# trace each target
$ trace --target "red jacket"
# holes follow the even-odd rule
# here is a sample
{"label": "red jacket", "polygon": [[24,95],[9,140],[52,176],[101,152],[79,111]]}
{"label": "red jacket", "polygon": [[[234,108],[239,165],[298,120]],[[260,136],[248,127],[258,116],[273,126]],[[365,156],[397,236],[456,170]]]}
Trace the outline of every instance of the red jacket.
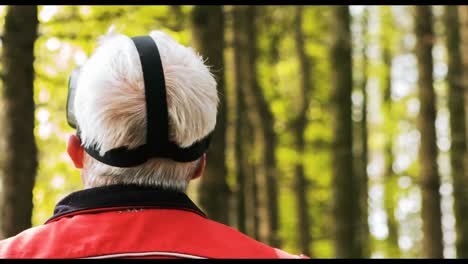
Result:
{"label": "red jacket", "polygon": [[281,250],[273,248],[248,237],[232,228],[208,219],[185,194],[146,187],[114,185],[83,190],[71,194],[59,202],[54,211],[54,216],[43,225],[28,229],[13,237],[0,241],[0,258],[131,258],[135,257],[144,258],[307,258],[303,256],[291,255]]}

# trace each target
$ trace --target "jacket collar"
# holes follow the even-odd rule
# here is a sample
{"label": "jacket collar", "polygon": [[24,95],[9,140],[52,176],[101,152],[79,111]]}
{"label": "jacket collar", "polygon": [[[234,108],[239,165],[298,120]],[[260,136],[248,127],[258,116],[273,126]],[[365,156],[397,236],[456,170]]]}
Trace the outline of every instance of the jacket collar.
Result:
{"label": "jacket collar", "polygon": [[135,185],[109,185],[111,186],[98,187],[77,191],[70,194],[58,202],[54,210],[54,214],[46,223],[58,220],[63,217],[77,214],[90,213],[128,209],[141,209],[145,208],[152,209],[174,209],[192,211],[206,218],[206,216],[190,199],[185,193],[181,192],[167,190],[155,187],[147,187]]}

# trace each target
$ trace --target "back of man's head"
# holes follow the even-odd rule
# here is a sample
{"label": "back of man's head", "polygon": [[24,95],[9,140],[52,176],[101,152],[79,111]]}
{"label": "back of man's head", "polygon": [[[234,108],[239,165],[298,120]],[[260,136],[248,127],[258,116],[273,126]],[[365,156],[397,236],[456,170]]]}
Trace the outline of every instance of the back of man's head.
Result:
{"label": "back of man's head", "polygon": [[[146,143],[146,110],[144,84],[142,68],[137,50],[131,39],[125,35],[111,33],[104,37],[94,53],[81,69],[75,100],[74,108],[82,142],[85,147],[96,145],[101,155],[110,149],[125,146],[131,149]],[[164,73],[167,96],[170,139],[181,147],[187,147],[209,134],[215,128],[218,99],[215,80],[203,60],[193,49],[182,46],[168,35],[159,31],[154,31],[149,34],[158,46]],[[104,164],[85,154],[83,170],[86,188],[114,184],[135,184],[153,186],[159,186],[170,189],[185,190],[188,182],[200,165],[200,160],[182,163],[166,159],[154,158],[139,166],[127,168],[112,167]]]}

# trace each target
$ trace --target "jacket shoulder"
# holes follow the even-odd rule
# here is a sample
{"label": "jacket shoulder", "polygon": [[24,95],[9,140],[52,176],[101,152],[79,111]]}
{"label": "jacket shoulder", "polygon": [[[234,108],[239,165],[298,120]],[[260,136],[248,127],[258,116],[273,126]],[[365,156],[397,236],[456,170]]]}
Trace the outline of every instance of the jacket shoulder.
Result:
{"label": "jacket shoulder", "polygon": [[41,243],[35,243],[36,240],[41,237],[40,233],[41,234],[45,231],[46,227],[44,226],[33,227],[29,228],[14,236],[1,240],[0,241],[0,258],[19,258],[27,256],[29,250],[35,247],[31,245],[36,245]]}
{"label": "jacket shoulder", "polygon": [[[156,252],[175,252],[208,258],[257,259],[290,258],[301,258],[301,256],[288,253],[280,249],[273,248],[246,235],[233,228],[189,212],[174,210],[145,210],[145,211],[121,213],[117,212],[108,212],[96,214],[87,214],[64,218],[58,221],[28,229],[13,237],[0,241],[0,258],[75,258],[105,255],[111,256],[125,252]],[[106,243],[110,241],[121,241],[118,243]],[[126,239],[122,240],[123,235]]]}
{"label": "jacket shoulder", "polygon": [[[211,229],[218,234],[222,234],[221,238],[225,241],[227,237],[238,247],[237,253],[239,257],[244,258],[271,258],[288,259],[292,259],[309,258],[303,255],[297,255],[291,254],[281,249],[275,248],[254,239],[233,228],[223,224],[210,220],[206,220],[210,222]],[[224,252],[229,259],[230,253]],[[219,250],[220,253],[224,250]]]}

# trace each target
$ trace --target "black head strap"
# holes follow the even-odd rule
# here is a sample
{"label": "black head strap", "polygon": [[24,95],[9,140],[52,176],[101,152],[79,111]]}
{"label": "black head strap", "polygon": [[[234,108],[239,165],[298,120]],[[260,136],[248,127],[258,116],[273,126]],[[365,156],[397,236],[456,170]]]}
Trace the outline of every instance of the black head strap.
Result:
{"label": "black head strap", "polygon": [[[121,167],[132,167],[142,164],[152,158],[166,158],[180,162],[188,162],[196,160],[205,153],[209,145],[211,133],[201,140],[186,148],[182,148],[170,141],[169,130],[169,122],[164,74],[163,68],[157,46],[154,40],[148,36],[141,36],[132,38],[137,49],[140,59],[143,73],[147,116],[147,123],[146,144],[133,149],[129,149],[125,146],[109,150],[105,154],[101,156],[95,145],[84,149],[91,156],[99,161],[112,166]],[[78,129],[78,136],[80,132]]]}

